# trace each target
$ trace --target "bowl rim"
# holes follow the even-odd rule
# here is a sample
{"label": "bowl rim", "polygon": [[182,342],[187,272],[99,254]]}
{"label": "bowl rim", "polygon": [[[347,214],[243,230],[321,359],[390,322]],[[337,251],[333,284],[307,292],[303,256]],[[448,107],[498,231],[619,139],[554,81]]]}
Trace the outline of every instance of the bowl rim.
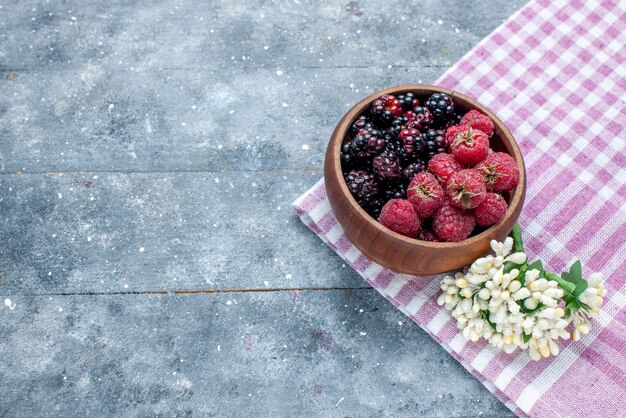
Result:
{"label": "bowl rim", "polygon": [[[513,215],[516,209],[523,201],[525,193],[526,175],[524,160],[516,140],[503,122],[489,109],[475,100],[459,92],[439,86],[420,84],[406,84],[386,88],[372,93],[358,102],[347,111],[336,126],[331,136],[328,149],[332,156],[333,171],[336,175],[341,177],[340,186],[343,193],[350,201],[363,221],[370,223],[380,232],[391,236],[408,244],[433,249],[447,249],[475,244],[482,241],[492,235],[492,231],[504,224],[505,219]],[[502,142],[506,145],[507,153],[515,159],[519,174],[518,184],[511,195],[507,210],[500,220],[480,233],[458,242],[432,242],[404,236],[384,226],[366,212],[356,201],[350,192],[343,178],[340,158],[341,146],[351,124],[375,99],[384,94],[391,94],[395,95],[409,92],[424,91],[448,93],[452,98],[458,97],[467,102],[474,108],[489,116],[494,123],[496,129],[501,132]]]}

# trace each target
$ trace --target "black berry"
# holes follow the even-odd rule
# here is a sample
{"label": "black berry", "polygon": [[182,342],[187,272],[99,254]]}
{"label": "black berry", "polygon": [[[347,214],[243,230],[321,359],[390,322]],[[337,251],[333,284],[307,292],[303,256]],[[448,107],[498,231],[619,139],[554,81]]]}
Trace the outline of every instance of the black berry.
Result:
{"label": "black berry", "polygon": [[357,133],[357,134],[351,143],[350,149],[353,155],[358,159],[369,159],[381,153],[386,148],[386,142],[381,132],[374,129],[363,129]]}
{"label": "black berry", "polygon": [[395,118],[403,114],[403,109],[399,100],[394,95],[384,95],[373,101],[373,102],[370,108],[370,113],[378,122],[384,126],[389,126]]}
{"label": "black berry", "polygon": [[419,101],[412,92],[406,92],[408,93],[401,94],[397,96],[397,98],[401,105],[404,111],[406,111],[410,110],[415,106],[419,105]]}
{"label": "black berry", "polygon": [[364,129],[374,129],[373,123],[372,122],[369,117],[365,116],[366,115],[361,115],[353,122],[350,128],[350,132],[353,136],[357,136],[358,132]]}
{"label": "black berry", "polygon": [[445,93],[440,93],[438,92],[431,95],[425,103],[425,105],[430,111],[436,119],[449,119],[453,117],[454,113],[454,104],[450,96]]}
{"label": "black berry", "polygon": [[436,154],[446,152],[447,143],[446,143],[444,130],[441,130],[430,129],[423,134],[426,155],[429,159]]}
{"label": "black berry", "polygon": [[398,136],[400,143],[400,148],[398,153],[402,162],[406,164],[408,163],[417,161],[421,156],[424,150],[424,139],[418,130],[414,128],[408,128],[401,131]]}
{"label": "black berry", "polygon": [[410,111],[404,115],[413,121],[413,125],[409,127],[414,127],[419,130],[426,129],[433,125],[434,121],[433,115],[427,107],[416,106]]}
{"label": "black berry", "polygon": [[419,160],[419,161],[409,164],[402,170],[402,175],[404,180],[408,183],[418,174],[422,172],[426,169],[426,165],[427,165],[425,161]]}
{"label": "black berry", "polygon": [[385,202],[391,199],[406,199],[407,197],[406,190],[406,186],[402,183],[394,183],[396,184],[386,186],[382,192],[382,196]]}
{"label": "black berry", "polygon": [[380,189],[374,177],[363,170],[354,170],[349,172],[345,178],[346,183],[352,195],[362,208],[367,209],[376,202],[380,194]]}
{"label": "black berry", "polygon": [[379,181],[384,182],[390,182],[399,180],[401,177],[401,167],[396,153],[392,151],[387,151],[375,157],[372,165],[374,174]]}

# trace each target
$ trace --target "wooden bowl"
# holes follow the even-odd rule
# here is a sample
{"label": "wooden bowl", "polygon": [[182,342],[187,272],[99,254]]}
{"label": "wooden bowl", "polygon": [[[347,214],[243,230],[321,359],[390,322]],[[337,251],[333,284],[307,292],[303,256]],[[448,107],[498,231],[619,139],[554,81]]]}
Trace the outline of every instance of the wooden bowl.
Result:
{"label": "wooden bowl", "polygon": [[[427,275],[445,272],[462,268],[489,251],[490,241],[494,239],[501,241],[510,233],[519,216],[525,196],[526,184],[525,166],[519,148],[510,132],[494,113],[471,98],[447,89],[428,85],[402,85],[381,90],[363,99],[348,111],[339,122],[332,135],[326,152],[324,170],[325,185],[331,207],[336,217],[350,239],[367,257],[385,267],[398,272],[419,275]],[[503,218],[496,224],[482,232],[463,241],[452,243],[435,243],[409,238],[394,232],[379,223],[362,209],[351,195],[343,177],[340,159],[340,150],[344,139],[352,122],[367,109],[373,100],[384,94],[400,94],[410,91],[419,96],[427,96],[436,92],[445,92],[453,98],[456,107],[464,112],[475,109],[489,116],[495,124],[495,130],[490,142],[492,149],[510,154],[516,161],[520,174],[518,186],[506,196],[509,206]]]}

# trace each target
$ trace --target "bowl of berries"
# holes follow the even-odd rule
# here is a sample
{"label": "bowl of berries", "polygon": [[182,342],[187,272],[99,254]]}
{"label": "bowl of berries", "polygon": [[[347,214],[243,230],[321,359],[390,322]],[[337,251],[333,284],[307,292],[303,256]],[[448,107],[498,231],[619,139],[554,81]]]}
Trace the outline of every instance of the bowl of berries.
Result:
{"label": "bowl of berries", "polygon": [[441,87],[422,85],[403,85],[379,91],[361,100],[344,115],[333,132],[325,156],[324,175],[327,194],[332,210],[351,241],[370,259],[397,272],[420,275],[437,274],[466,266],[489,250],[491,240],[502,241],[510,232],[518,219],[525,197],[526,180],[524,162],[518,146],[510,132],[492,111],[469,97]]}

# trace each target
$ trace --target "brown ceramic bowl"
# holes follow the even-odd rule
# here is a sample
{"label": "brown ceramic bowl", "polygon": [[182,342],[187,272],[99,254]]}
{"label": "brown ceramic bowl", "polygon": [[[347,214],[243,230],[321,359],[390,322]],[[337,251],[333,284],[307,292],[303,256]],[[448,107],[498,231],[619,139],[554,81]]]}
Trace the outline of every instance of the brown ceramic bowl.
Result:
{"label": "brown ceramic bowl", "polygon": [[[367,257],[385,267],[398,272],[419,275],[426,275],[440,273],[462,268],[489,251],[491,239],[495,239],[501,241],[510,233],[519,216],[524,200],[526,188],[526,176],[524,162],[517,144],[506,126],[488,109],[469,97],[447,89],[428,85],[404,85],[390,88],[379,91],[363,99],[348,111],[339,122],[332,135],[325,155],[324,175],[326,188],[330,204],[335,215],[350,239]],[[452,96],[456,107],[464,112],[475,109],[489,116],[494,121],[495,131],[490,140],[492,149],[510,154],[516,160],[520,175],[518,186],[505,197],[509,204],[508,210],[500,221],[486,230],[465,240],[454,243],[434,243],[405,237],[386,228],[365,212],[351,195],[343,177],[340,159],[340,148],[350,126],[357,117],[368,108],[371,102],[383,94],[400,94],[411,91],[418,96],[427,96],[435,92],[444,92]]]}

